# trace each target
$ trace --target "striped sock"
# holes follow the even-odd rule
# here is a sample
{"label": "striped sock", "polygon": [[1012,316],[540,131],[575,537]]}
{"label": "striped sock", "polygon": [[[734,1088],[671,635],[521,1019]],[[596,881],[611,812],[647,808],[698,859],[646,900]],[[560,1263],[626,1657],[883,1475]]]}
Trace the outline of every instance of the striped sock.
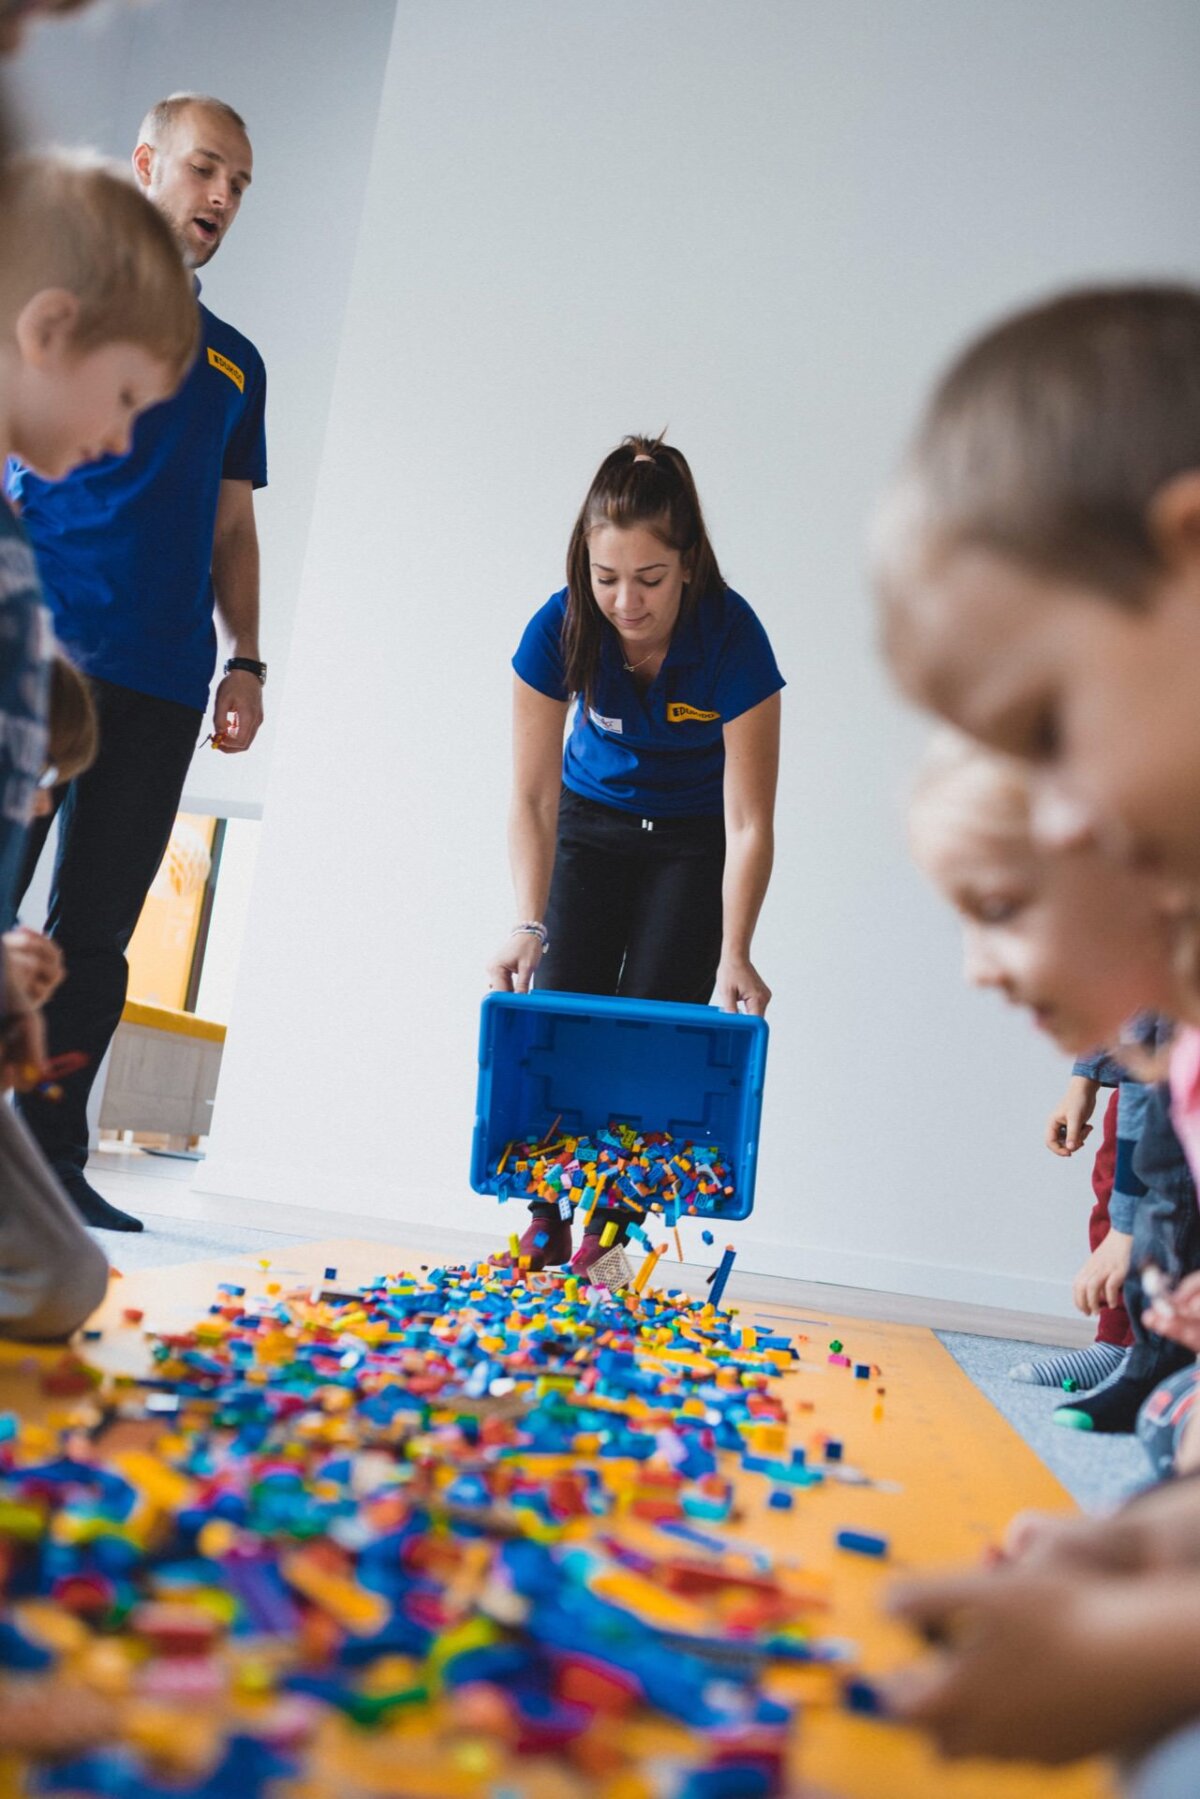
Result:
{"label": "striped sock", "polygon": [[1075,1381],[1077,1391],[1088,1391],[1109,1378],[1120,1369],[1129,1353],[1128,1349],[1102,1342],[1096,1342],[1086,1348],[1017,1365],[1009,1369],[1008,1376],[1014,1381],[1062,1389],[1063,1382],[1069,1379]]}

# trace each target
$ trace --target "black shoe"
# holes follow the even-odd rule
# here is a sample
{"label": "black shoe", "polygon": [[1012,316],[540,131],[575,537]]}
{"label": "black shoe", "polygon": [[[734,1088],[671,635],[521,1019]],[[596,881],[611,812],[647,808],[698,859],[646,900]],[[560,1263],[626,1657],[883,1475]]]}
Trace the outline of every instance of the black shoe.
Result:
{"label": "black shoe", "polygon": [[141,1232],[145,1228],[142,1221],[109,1204],[87,1181],[82,1171],[73,1169],[56,1171],[65,1192],[85,1223],[94,1228],[123,1232]]}

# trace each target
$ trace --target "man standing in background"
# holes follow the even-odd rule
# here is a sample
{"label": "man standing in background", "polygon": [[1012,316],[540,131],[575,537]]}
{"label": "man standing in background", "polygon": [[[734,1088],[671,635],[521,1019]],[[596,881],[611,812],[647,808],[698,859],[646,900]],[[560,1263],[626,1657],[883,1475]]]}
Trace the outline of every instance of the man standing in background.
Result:
{"label": "man standing in background", "polygon": [[[88,1095],[124,1006],[128,976],[125,952],[170,836],[206,707],[217,654],[214,611],[231,648],[212,708],[215,741],[226,754],[247,750],[261,725],[266,668],[259,647],[259,562],[253,492],[266,483],[265,367],[253,343],[201,305],[202,339],[196,363],[177,396],[140,419],[129,457],[93,460],[63,482],[50,486],[21,467],[10,468],[8,487],[31,535],[59,640],[90,680],[100,721],[100,755],[90,771],[54,793],[59,832],[46,927],[66,959],[67,978],[44,1011],[50,1056],[82,1051],[88,1066],[61,1082],[62,1098],[22,1095],[22,1114],[83,1219],[99,1229],[141,1230],[141,1222],[107,1203],[86,1180]],[[137,181],[172,224],[188,266],[199,270],[216,254],[252,181],[252,151],[244,122],[228,103],[207,96],[178,93],[154,106],[143,123],[132,162]],[[26,890],[49,828],[49,817],[35,825],[19,890]]]}

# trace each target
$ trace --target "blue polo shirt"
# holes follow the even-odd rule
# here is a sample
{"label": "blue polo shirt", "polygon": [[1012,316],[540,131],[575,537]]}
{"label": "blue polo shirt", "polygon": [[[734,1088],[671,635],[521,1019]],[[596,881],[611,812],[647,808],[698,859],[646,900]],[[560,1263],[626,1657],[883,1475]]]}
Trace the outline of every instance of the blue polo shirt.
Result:
{"label": "blue polo shirt", "polygon": [[[581,796],[620,810],[651,817],[719,814],[723,811],[724,726],[785,686],[765,631],[749,604],[732,590],[706,596],[677,625],[661,669],[649,688],[641,692],[625,668],[617,632],[604,631],[595,695],[590,708],[577,696],[563,757],[563,783]],[[547,697],[567,701],[561,640],[568,590],[563,589],[544,604],[527,625],[512,664],[519,677]]]}
{"label": "blue polo shirt", "polygon": [[214,529],[221,479],[248,480],[257,488],[266,485],[265,366],[250,340],[200,305],[202,339],[196,361],[177,394],[138,419],[130,454],[92,462],[58,483],[48,483],[19,464],[10,463],[6,482],[35,547],[43,589],[61,642],[80,668],[105,681],[204,711],[216,656],[211,565]]}

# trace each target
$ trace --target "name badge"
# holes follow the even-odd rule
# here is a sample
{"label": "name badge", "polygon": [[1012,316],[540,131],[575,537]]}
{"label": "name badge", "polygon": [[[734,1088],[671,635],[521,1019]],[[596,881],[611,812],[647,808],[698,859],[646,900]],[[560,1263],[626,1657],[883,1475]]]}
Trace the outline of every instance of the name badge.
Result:
{"label": "name badge", "polygon": [[610,718],[602,716],[593,708],[589,708],[589,716],[592,722],[599,728],[609,733],[618,734],[623,734],[623,720],[616,718]]}
{"label": "name badge", "polygon": [[721,715],[717,711],[701,709],[679,702],[672,702],[667,704],[667,718],[670,723],[679,723],[691,721],[704,722],[714,722],[719,720]]}

